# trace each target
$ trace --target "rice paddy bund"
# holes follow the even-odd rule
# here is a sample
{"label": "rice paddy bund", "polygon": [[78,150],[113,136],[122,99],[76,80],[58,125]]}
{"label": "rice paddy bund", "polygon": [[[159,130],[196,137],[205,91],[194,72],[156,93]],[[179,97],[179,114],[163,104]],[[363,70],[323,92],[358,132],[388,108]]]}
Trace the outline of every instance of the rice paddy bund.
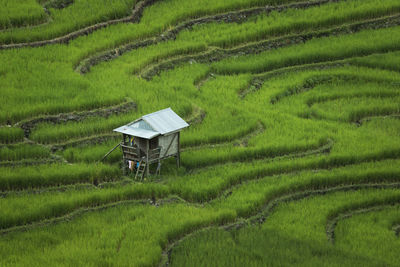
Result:
{"label": "rice paddy bund", "polygon": [[[115,0],[18,0],[0,1],[0,266],[400,266],[400,242],[400,4],[399,0]],[[122,175],[122,150],[116,149],[103,161],[103,157],[122,137],[111,130],[168,106],[191,125],[180,134],[180,168],[172,158],[163,161],[160,175],[151,175],[142,180],[133,179],[135,175]]]}

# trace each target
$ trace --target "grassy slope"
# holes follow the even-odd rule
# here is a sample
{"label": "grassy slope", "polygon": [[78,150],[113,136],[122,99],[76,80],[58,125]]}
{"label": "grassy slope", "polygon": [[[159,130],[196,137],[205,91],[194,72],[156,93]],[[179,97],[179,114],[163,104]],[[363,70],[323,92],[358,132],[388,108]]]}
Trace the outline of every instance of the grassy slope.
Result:
{"label": "grassy slope", "polygon": [[[176,247],[172,246],[171,263],[180,266],[194,260],[201,265],[290,264],[317,265],[328,262],[344,265],[364,264],[368,265],[397,264],[395,254],[400,247],[389,228],[399,224],[398,209],[391,207],[364,217],[374,221],[368,223],[356,217],[338,222],[335,245],[328,242],[324,235],[325,221],[342,212],[365,206],[395,203],[398,198],[399,168],[400,143],[398,51],[398,26],[385,29],[369,29],[352,34],[324,37],[253,55],[237,55],[209,64],[188,59],[150,80],[141,79],[138,74],[170,60],[215,49],[236,46],[289,34],[297,34],[398,13],[398,1],[367,0],[346,0],[307,9],[293,9],[250,17],[241,23],[207,23],[179,33],[176,39],[128,52],[113,60],[95,65],[85,76],[74,72],[74,67],[83,59],[97,52],[155,35],[185,20],[226,11],[269,4],[285,4],[289,1],[212,1],[207,5],[200,1],[167,0],[147,7],[140,23],[114,25],[73,40],[68,44],[0,51],[1,67],[0,121],[4,125],[42,115],[105,107],[130,100],[137,104],[137,109],[106,117],[87,118],[78,122],[40,123],[24,136],[19,124],[0,128],[0,164],[18,164],[13,167],[0,166],[0,188],[4,196],[0,200],[0,228],[7,233],[0,238],[1,265],[51,265],[55,263],[69,265],[157,265],[167,244],[205,226],[239,222],[255,214],[280,197],[291,197],[297,193],[353,186],[354,192],[340,192],[279,205],[266,223],[229,232],[214,229],[190,236]],[[118,151],[105,163],[95,163],[117,140],[97,139],[115,127],[138,116],[170,105],[183,118],[198,118],[182,135],[182,169],[175,170],[173,160],[163,163],[162,177],[152,177],[142,184],[121,176]],[[379,250],[371,252],[363,239],[369,228],[377,226],[370,238],[375,242],[391,241]],[[50,32],[55,36],[80,27],[60,21],[64,29]],[[393,189],[379,190],[375,188],[360,191],[358,187],[372,184],[385,185]],[[50,31],[37,28],[34,38],[47,39]],[[59,13],[66,12],[90,1],[79,1]],[[274,261],[264,252],[266,246],[275,256]],[[32,38],[20,29],[21,38]],[[359,224],[364,231],[352,231]],[[357,250],[353,250],[348,243],[350,239]],[[19,231],[32,223],[27,232]],[[27,166],[38,161],[45,164]],[[128,7],[130,1],[120,1]],[[303,215],[304,220],[292,220]]]}

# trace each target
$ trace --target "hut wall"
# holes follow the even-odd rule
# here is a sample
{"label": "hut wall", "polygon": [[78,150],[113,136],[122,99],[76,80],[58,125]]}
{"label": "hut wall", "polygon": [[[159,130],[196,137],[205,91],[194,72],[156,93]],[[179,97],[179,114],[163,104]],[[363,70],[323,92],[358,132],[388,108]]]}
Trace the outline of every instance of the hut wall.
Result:
{"label": "hut wall", "polygon": [[135,137],[135,142],[140,149],[141,150],[144,152],[146,151],[146,146],[147,140],[143,138]]}
{"label": "hut wall", "polygon": [[[162,136],[159,137],[159,145],[161,148],[161,154],[160,152],[161,157],[163,157],[177,154],[178,152],[178,133],[173,133],[168,135]],[[168,150],[168,152],[166,154],[167,148]],[[171,143],[172,141],[172,145]]]}

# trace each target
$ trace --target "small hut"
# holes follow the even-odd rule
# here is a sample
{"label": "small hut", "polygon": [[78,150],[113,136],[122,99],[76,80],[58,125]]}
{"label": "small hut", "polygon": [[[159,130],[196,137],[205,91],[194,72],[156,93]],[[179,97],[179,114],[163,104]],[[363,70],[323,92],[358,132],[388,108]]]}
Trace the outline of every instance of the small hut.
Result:
{"label": "small hut", "polygon": [[149,176],[149,165],[153,163],[158,163],[156,173],[160,173],[161,164],[161,160],[175,156],[178,168],[180,164],[180,131],[189,125],[170,108],[169,108],[145,115],[134,121],[113,130],[123,134],[123,138],[121,145],[123,156],[124,169],[125,175],[129,170],[136,171],[135,177],[144,177],[145,173]]}

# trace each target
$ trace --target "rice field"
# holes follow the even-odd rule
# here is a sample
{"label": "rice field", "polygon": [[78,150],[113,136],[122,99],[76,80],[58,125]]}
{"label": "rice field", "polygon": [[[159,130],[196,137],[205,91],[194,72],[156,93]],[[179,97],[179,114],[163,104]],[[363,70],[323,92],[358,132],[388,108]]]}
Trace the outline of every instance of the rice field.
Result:
{"label": "rice field", "polygon": [[[0,1],[0,266],[327,266],[400,266],[400,71],[400,3],[395,0],[265,0],[203,1],[165,0],[161,1],[103,0]],[[141,181],[122,173],[122,150],[116,149],[103,161],[103,156],[120,141],[121,137],[112,130],[144,115],[169,106],[191,125],[181,133],[181,166],[177,169],[173,159],[163,161],[160,175],[151,175]]]}

